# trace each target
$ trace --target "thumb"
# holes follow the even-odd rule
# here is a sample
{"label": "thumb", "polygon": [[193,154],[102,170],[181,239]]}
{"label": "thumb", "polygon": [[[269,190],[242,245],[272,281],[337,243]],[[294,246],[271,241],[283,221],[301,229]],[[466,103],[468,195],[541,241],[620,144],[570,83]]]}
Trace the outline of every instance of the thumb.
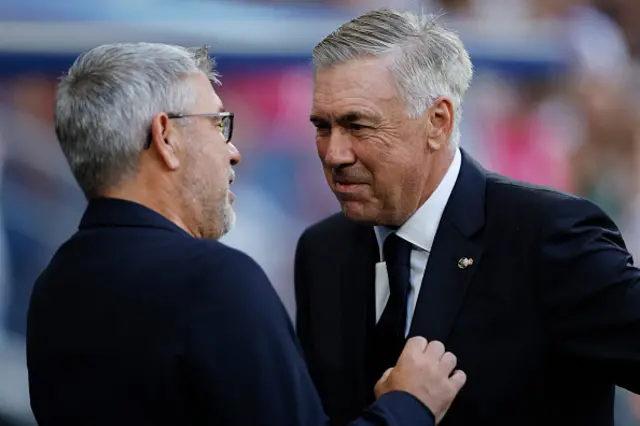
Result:
{"label": "thumb", "polygon": [[386,381],[393,370],[393,366],[392,368],[389,368],[384,372],[379,381],[381,382],[385,382]]}
{"label": "thumb", "polygon": [[389,376],[393,370],[393,368],[388,368],[383,374],[376,384],[374,388],[374,393],[377,400],[378,397],[379,399],[382,394],[386,393],[385,386],[387,380]]}

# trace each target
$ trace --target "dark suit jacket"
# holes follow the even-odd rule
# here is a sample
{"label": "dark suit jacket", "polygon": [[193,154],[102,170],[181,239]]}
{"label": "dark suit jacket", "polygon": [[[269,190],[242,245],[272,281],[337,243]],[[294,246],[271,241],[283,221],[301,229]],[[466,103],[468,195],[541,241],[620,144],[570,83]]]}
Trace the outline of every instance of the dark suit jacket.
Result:
{"label": "dark suit jacket", "polygon": [[[441,426],[466,426],[473,423],[501,426],[552,425],[611,426],[614,383],[640,393],[640,271],[634,267],[617,227],[599,208],[587,201],[548,189],[523,184],[485,171],[464,152],[460,174],[445,210],[434,241],[409,334],[440,341],[459,358],[459,366],[469,378]],[[373,227],[357,224],[337,214],[307,229],[300,239],[296,254],[295,275],[297,306],[297,329],[311,374],[329,416],[340,424],[353,417],[371,400],[364,373],[368,336],[374,313],[374,264],[380,259]],[[457,266],[461,257],[473,258],[473,265],[463,270]]]}
{"label": "dark suit jacket", "polygon": [[[90,202],[78,232],[60,248],[34,287],[28,318],[27,350],[31,404],[40,426],[187,425],[318,425],[327,423],[319,399],[302,358],[292,324],[265,274],[251,258],[216,241],[195,239],[158,214],[140,205],[122,200],[99,199]],[[357,425],[388,425],[433,424],[431,412],[413,396],[401,392],[387,394],[366,410]]]}

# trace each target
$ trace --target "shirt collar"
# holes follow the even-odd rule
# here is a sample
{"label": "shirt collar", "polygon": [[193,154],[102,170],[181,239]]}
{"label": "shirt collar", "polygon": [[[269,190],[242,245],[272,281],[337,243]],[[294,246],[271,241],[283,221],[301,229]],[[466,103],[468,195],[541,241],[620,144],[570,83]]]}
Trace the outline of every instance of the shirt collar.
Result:
{"label": "shirt collar", "polygon": [[[430,252],[442,215],[455,185],[461,166],[461,154],[459,148],[457,148],[452,162],[440,183],[431,196],[420,207],[396,232],[399,236],[412,244],[419,249]],[[382,250],[383,243],[388,235],[395,230],[385,226],[375,226],[374,229],[380,250],[380,259],[383,259]]]}

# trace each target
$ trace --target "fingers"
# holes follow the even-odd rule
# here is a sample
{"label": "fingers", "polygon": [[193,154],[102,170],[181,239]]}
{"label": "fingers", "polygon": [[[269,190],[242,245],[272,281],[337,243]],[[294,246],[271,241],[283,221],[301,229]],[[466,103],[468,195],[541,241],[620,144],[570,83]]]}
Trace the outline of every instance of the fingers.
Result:
{"label": "fingers", "polygon": [[467,376],[464,372],[460,370],[456,370],[450,379],[450,382],[454,388],[457,393],[465,384],[467,380]]}
{"label": "fingers", "polygon": [[[466,375],[463,371],[459,370],[454,371],[458,361],[456,355],[450,352],[446,352],[444,344],[439,341],[433,341],[429,342],[423,337],[417,336],[409,339],[405,347],[405,351],[413,356],[424,356],[430,364],[437,367],[441,374],[445,375],[451,382],[456,391],[460,390],[465,384],[467,379]],[[381,381],[385,381],[392,369],[388,369],[382,376]]]}
{"label": "fingers", "polygon": [[445,352],[442,356],[440,362],[440,364],[443,369],[447,375],[447,376],[453,371],[457,364],[457,358],[453,353],[449,352]]}
{"label": "fingers", "polygon": [[437,341],[430,341],[425,351],[425,355],[429,358],[434,361],[439,361],[445,353],[445,347],[441,342]]}
{"label": "fingers", "polygon": [[393,390],[401,390],[411,393],[431,409],[436,419],[436,425],[443,418],[452,402],[467,381],[467,375],[462,370],[455,370],[459,359],[451,352],[447,352],[443,343],[438,341],[428,341],[422,337],[413,337],[407,341],[405,348],[395,368],[386,370],[374,389],[376,397]]}
{"label": "fingers", "polygon": [[428,345],[428,341],[423,337],[419,336],[416,336],[409,339],[408,340],[405,346],[405,350],[412,352],[413,351],[419,352],[423,352],[427,349]]}

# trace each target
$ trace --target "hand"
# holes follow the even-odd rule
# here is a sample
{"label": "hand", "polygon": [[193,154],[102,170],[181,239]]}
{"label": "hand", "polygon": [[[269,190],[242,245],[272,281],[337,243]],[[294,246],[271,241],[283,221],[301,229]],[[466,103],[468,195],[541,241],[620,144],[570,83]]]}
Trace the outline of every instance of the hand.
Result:
{"label": "hand", "polygon": [[640,395],[638,394],[630,394],[629,396],[631,404],[632,409],[632,413],[633,413],[636,419],[640,420]]}
{"label": "hand", "polygon": [[395,391],[404,391],[413,395],[425,404],[433,413],[438,425],[448,410],[457,394],[466,382],[466,374],[458,369],[451,375],[457,363],[457,357],[449,352],[445,352],[444,344],[437,341],[428,342],[422,337],[414,337],[409,339],[395,367],[387,370],[375,386],[375,392],[377,399],[384,393]]}

